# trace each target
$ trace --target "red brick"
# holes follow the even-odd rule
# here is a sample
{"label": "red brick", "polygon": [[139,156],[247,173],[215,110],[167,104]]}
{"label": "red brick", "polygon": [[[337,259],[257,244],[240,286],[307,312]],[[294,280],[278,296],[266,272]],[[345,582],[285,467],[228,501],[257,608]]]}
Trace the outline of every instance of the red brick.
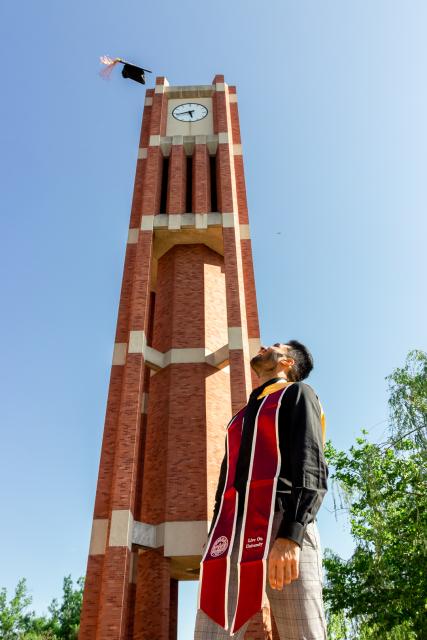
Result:
{"label": "red brick", "polygon": [[172,145],[169,163],[168,193],[167,198],[167,212],[174,214],[185,213],[186,197],[186,157],[183,145]]}
{"label": "red brick", "polygon": [[[154,524],[170,521],[207,520],[211,519],[220,464],[224,455],[225,427],[233,413],[246,403],[248,390],[258,382],[249,367],[247,348],[229,350],[230,371],[216,369],[205,362],[170,365],[152,375],[141,353],[127,353],[125,365],[112,365],[111,371],[93,517],[107,519],[108,525],[106,554],[88,557],[79,640],[176,640],[178,583],[171,575],[171,560],[165,557],[163,548],[146,550],[138,554],[136,584],[130,581],[131,551],[126,547],[109,547],[108,542],[112,509],[128,509],[136,520]],[[157,260],[154,250],[157,231],[141,229],[141,217],[159,214],[164,159],[159,145],[150,146],[150,136],[165,136],[168,94],[148,89],[145,96],[152,98],[152,105],[145,105],[139,145],[147,149],[147,158],[137,160],[129,229],[139,228],[138,243],[127,243],[115,337],[116,342],[129,343],[130,331],[144,331],[148,344],[161,352],[184,348],[206,348],[213,352],[227,344],[229,327],[241,327],[243,337],[258,338],[259,328],[250,239],[240,240],[237,224],[249,224],[242,156],[230,156],[230,144],[240,144],[240,134],[237,103],[231,102],[227,111],[227,93],[236,94],[235,86],[213,92],[214,132],[228,133],[229,143],[221,143],[216,154],[218,211],[228,213],[233,211],[232,187],[236,189],[238,212],[235,228],[223,228],[223,256],[204,244],[204,231],[199,229],[199,244],[181,244],[180,231],[174,231],[175,244]],[[182,144],[171,148],[167,212],[186,213],[186,159]],[[209,155],[206,145],[198,144],[194,147],[192,210],[198,214],[210,211]],[[272,640],[269,611],[263,610],[251,623],[247,638]],[[148,396],[148,413],[142,413],[143,393]],[[213,84],[224,83],[224,76],[216,75]],[[165,78],[159,77],[155,84],[165,84]]]}
{"label": "red brick", "polygon": [[206,145],[202,144],[196,144],[194,149],[193,162],[193,211],[196,213],[206,213],[211,210],[211,202],[209,169],[209,155]]}
{"label": "red brick", "polygon": [[102,581],[102,572],[104,560],[104,555],[88,556],[87,568],[86,572],[82,606],[80,620],[80,625],[79,640],[92,640],[97,637],[97,628],[100,596]]}
{"label": "red brick", "polygon": [[170,617],[171,597],[170,574],[170,559],[163,556],[163,548],[153,550],[148,550],[138,555],[137,581],[135,605],[134,640],[170,640]]}
{"label": "red brick", "polygon": [[125,622],[127,618],[128,590],[130,562],[130,550],[126,547],[107,547],[105,555],[98,616],[97,633],[95,637],[101,639],[124,638],[126,634]]}
{"label": "red brick", "polygon": [[153,215],[159,213],[160,205],[161,188],[163,161],[163,157],[159,146],[148,147],[148,155],[146,161],[144,176],[144,182],[142,192],[141,205],[142,215]]}

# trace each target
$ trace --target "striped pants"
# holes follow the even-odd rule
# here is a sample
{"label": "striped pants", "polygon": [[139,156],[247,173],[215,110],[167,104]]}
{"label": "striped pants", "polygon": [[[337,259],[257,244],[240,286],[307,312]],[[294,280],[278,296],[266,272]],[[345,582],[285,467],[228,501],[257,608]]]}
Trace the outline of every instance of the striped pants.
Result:
{"label": "striped pants", "polygon": [[[327,636],[322,594],[322,554],[317,521],[315,520],[307,525],[300,555],[298,579],[284,585],[282,590],[275,590],[270,587],[268,577],[268,561],[266,565],[266,592],[263,597],[268,600],[279,634],[280,640],[326,640]],[[200,608],[197,612],[194,640],[225,640],[231,638],[243,640],[250,620],[232,636],[208,617]],[[229,589],[229,629],[231,624],[237,597],[237,562],[242,518],[238,517],[236,532],[231,558],[231,563]],[[283,515],[279,510],[274,517],[270,542],[270,550],[275,538]]]}

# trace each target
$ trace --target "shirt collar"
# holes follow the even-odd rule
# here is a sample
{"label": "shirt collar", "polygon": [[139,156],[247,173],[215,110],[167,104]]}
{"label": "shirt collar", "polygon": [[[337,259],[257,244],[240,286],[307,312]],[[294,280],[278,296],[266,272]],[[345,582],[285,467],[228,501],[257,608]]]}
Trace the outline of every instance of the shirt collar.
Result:
{"label": "shirt collar", "polygon": [[282,377],[274,377],[253,390],[250,395],[250,398],[256,397],[268,386],[276,382],[278,382],[282,381],[286,382],[286,380]]}

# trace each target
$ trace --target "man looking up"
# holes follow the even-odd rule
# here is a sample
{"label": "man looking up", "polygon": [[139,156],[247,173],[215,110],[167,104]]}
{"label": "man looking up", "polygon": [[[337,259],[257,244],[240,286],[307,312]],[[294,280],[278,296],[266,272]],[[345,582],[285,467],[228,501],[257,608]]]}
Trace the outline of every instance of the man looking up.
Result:
{"label": "man looking up", "polygon": [[326,626],[322,595],[322,555],[316,516],[327,491],[328,468],[324,457],[325,425],[323,410],[315,391],[303,381],[313,368],[313,359],[307,348],[295,339],[284,343],[276,343],[268,347],[262,346],[250,362],[261,383],[250,395],[247,405],[234,416],[227,427],[226,450],[219,476],[212,522],[201,565],[199,600],[194,640],[222,640],[232,637],[242,639],[253,615],[268,601],[278,629],[280,640],[326,640]]}

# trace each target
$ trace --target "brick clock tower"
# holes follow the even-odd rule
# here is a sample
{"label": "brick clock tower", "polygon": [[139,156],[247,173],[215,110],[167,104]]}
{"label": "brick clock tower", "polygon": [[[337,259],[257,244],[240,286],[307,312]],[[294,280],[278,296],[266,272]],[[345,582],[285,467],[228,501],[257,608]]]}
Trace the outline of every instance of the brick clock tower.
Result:
{"label": "brick clock tower", "polygon": [[[201,553],[210,523],[219,468],[224,453],[225,427],[232,414],[244,405],[256,379],[252,380],[249,359],[259,346],[259,331],[236,91],[218,74],[210,85],[171,87],[165,77],[157,77],[155,88],[146,92],[109,388],[81,618],[79,640],[175,640],[177,636],[178,581],[197,580]],[[268,611],[263,611],[245,635],[255,640],[271,637]]]}

